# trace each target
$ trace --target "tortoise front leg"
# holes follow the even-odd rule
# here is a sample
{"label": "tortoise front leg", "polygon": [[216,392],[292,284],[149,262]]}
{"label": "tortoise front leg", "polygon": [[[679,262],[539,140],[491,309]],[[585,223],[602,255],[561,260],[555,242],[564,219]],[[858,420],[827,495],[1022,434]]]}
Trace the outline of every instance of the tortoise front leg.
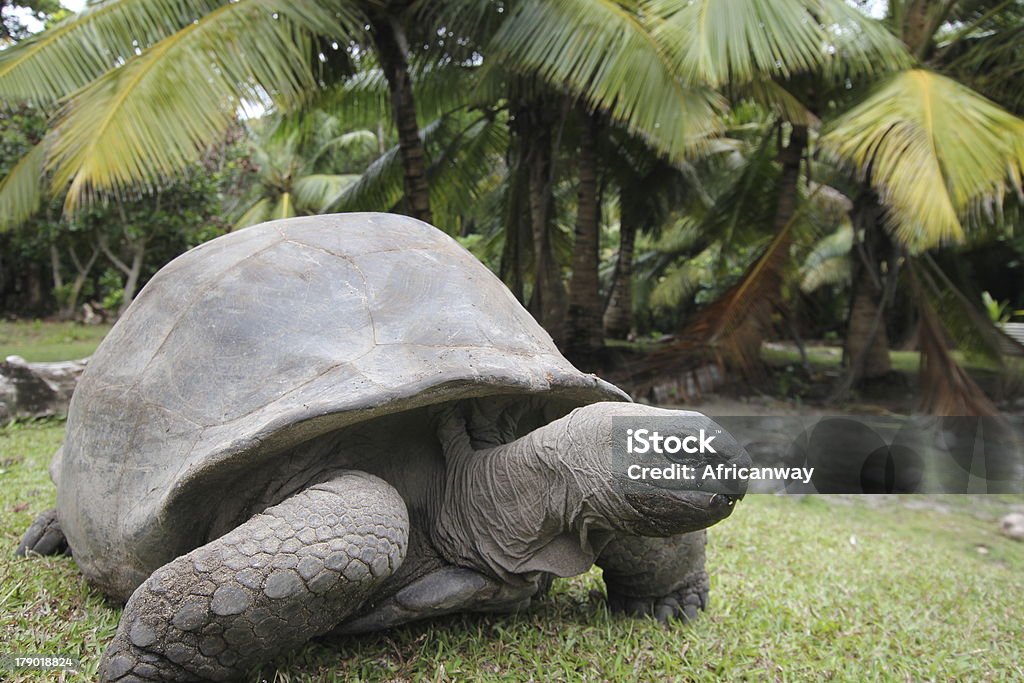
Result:
{"label": "tortoise front leg", "polygon": [[405,503],[391,485],[365,473],[349,472],[300,492],[221,537],[161,567],[129,598],[114,640],[105,653],[100,668],[102,682],[222,680],[237,677],[249,669],[328,630],[361,607],[371,590],[400,566],[406,553],[409,525]]}
{"label": "tortoise front leg", "polygon": [[611,610],[633,616],[648,616],[666,624],[671,618],[691,622],[708,604],[709,581],[705,566],[706,530],[702,530],[664,538],[618,535],[603,550],[596,563],[602,568],[607,591],[608,603]]}
{"label": "tortoise front leg", "polygon": [[26,556],[30,554],[46,555],[69,554],[70,550],[58,519],[56,509],[50,509],[39,514],[24,535],[16,551],[16,556]]}

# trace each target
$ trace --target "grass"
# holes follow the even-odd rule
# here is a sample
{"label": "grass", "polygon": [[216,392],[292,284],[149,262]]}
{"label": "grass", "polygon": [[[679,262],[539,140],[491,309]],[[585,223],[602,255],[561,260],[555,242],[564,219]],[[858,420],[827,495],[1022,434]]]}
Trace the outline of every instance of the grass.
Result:
{"label": "grass", "polygon": [[91,355],[110,328],[110,324],[94,325],[84,325],[72,322],[47,322],[36,320],[34,321],[0,321],[0,360],[10,355],[18,355],[29,361],[44,362],[83,358]]}
{"label": "grass", "polygon": [[[805,497],[747,496],[731,518],[710,530],[708,566],[712,576],[712,608],[697,624],[662,628],[648,621],[609,616],[597,592],[602,589],[599,572],[557,582],[552,595],[524,614],[513,616],[461,616],[408,626],[377,636],[354,638],[332,648],[317,643],[279,660],[250,677],[250,681],[561,680],[649,681],[794,680],[890,681],[1024,680],[1024,639],[1019,600],[1024,593],[1024,545],[996,534],[996,518],[1014,505],[1024,509],[1023,497]],[[45,473],[50,455],[62,440],[62,422],[19,423],[0,430],[0,632],[6,634],[2,652],[75,656],[82,660],[81,674],[45,675],[0,670],[3,681],[93,680],[101,651],[113,634],[119,612],[83,583],[70,557],[15,559],[10,554],[35,514],[53,505],[55,492]]]}
{"label": "grass", "polygon": [[[816,370],[838,370],[842,359],[842,346],[806,345],[806,351],[809,364]],[[762,346],[761,356],[764,361],[773,365],[792,365],[801,363],[799,351],[792,345],[781,346],[776,344]],[[890,350],[889,355],[893,371],[916,376],[919,370],[920,356],[918,351],[898,350]],[[975,375],[993,374],[997,372],[1005,372],[986,359],[973,356],[968,356],[959,351],[954,350],[952,354],[955,360]],[[1024,359],[1008,357],[1003,359],[1008,369],[1018,373],[1024,372]]]}

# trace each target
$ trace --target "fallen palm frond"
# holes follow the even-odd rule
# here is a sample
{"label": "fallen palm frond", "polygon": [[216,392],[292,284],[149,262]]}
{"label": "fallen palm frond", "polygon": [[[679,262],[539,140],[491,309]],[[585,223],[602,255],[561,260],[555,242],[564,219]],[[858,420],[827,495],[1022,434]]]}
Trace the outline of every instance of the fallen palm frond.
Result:
{"label": "fallen palm frond", "polygon": [[789,248],[792,243],[791,220],[777,235],[736,284],[717,300],[699,311],[673,342],[626,368],[620,381],[632,387],[635,393],[643,394],[671,379],[683,388],[694,385],[703,392],[707,377],[723,378],[726,367],[755,372],[760,366],[760,346],[781,290],[784,269],[789,260]]}
{"label": "fallen palm frond", "polygon": [[918,339],[920,347],[920,384],[921,394],[919,407],[925,413],[945,416],[998,415],[999,411],[961,365],[953,357],[949,344],[947,330],[935,305],[942,299],[943,293],[927,271],[918,264],[912,263],[909,269],[911,285],[918,305],[919,317]]}
{"label": "fallen palm frond", "polygon": [[[749,178],[741,177],[736,197],[740,202],[729,202],[730,208],[742,205],[742,199],[772,197],[772,208],[759,214],[770,219],[773,238],[737,282],[713,303],[701,309],[685,327],[676,340],[626,371],[629,383],[642,393],[668,378],[688,374],[711,363],[721,371],[726,365],[747,375],[756,375],[761,367],[760,346],[765,333],[770,328],[772,312],[780,306],[786,268],[791,258],[790,250],[794,237],[794,227],[814,198],[826,185],[820,184],[804,198],[800,188],[800,168],[802,156],[808,142],[806,127],[794,126],[787,146],[780,150],[781,170],[771,173],[778,178],[767,190]],[[762,143],[757,156],[767,158],[768,145]],[[775,166],[762,158],[761,170],[768,172]]]}

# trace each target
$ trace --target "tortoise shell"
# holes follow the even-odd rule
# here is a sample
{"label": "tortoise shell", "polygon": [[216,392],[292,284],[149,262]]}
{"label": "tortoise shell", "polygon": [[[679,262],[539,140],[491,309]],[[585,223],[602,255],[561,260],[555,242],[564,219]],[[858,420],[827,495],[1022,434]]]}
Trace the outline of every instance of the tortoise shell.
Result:
{"label": "tortoise shell", "polygon": [[153,277],[92,356],[71,403],[64,445],[50,469],[58,489],[58,514],[78,564],[88,578],[109,594],[123,599],[157,567],[227,530],[213,530],[214,511],[239,494],[232,485],[241,479],[282,477],[281,461],[292,457],[297,446],[352,425],[446,401],[493,396],[535,396],[531,404],[557,406],[551,418],[579,405],[605,400],[629,400],[620,390],[594,376],[581,373],[562,357],[551,339],[495,275],[448,235],[425,223],[403,216],[366,213],[296,218],[265,223],[217,238],[176,258]]}

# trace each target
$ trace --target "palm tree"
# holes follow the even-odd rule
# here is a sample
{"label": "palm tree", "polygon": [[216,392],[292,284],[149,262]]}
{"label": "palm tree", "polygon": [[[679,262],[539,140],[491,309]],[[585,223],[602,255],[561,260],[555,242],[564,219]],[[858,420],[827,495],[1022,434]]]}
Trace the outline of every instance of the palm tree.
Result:
{"label": "palm tree", "polygon": [[263,121],[263,142],[251,144],[250,157],[256,168],[256,181],[248,200],[240,209],[234,224],[237,229],[268,220],[323,213],[352,185],[360,179],[356,169],[362,167],[378,146],[377,135],[365,129],[346,131],[338,118],[320,111],[306,114],[314,120],[300,129],[279,124],[275,126],[273,121]]}
{"label": "palm tree", "polygon": [[610,280],[602,320],[606,337],[626,340],[634,329],[633,300],[634,253],[637,236],[642,232],[656,233],[674,209],[683,205],[691,196],[701,194],[695,169],[689,164],[672,164],[655,154],[642,141],[620,130],[609,135],[609,153],[605,163],[614,185],[618,188],[619,226],[619,237],[614,266]]}
{"label": "palm tree", "polygon": [[[991,37],[1007,29],[998,13],[1013,3],[952,3],[933,0],[890,1],[886,22],[922,64],[880,81],[870,93],[831,124],[820,146],[854,171],[864,188],[857,195],[853,212],[855,232],[852,304],[847,339],[850,371],[840,393],[859,379],[881,375],[889,369],[884,317],[899,277],[899,264],[936,248],[964,242],[971,227],[989,222],[1008,192],[1020,187],[1024,169],[1024,121],[969,88],[970,75],[952,68],[967,84],[943,74],[948,57],[958,54],[956,44],[980,33],[980,44],[999,47],[1006,43]],[[920,265],[911,262],[911,292],[921,313],[918,333],[922,343],[922,369],[948,367],[952,358],[928,359],[947,347],[934,336],[940,332],[921,285]],[[945,394],[962,397],[941,401],[944,406],[958,405],[973,413],[981,403],[979,390],[969,380],[943,383],[942,372],[931,372],[932,392],[943,386]],[[986,88],[995,93],[1007,93],[1003,84],[981,77]],[[970,60],[985,62],[982,53],[974,46]],[[1009,31],[1015,34],[1021,24],[1019,18]]]}
{"label": "palm tree", "polygon": [[[774,2],[651,0],[633,2],[566,0],[525,0],[517,4],[491,43],[508,68],[537,74],[625,124],[627,128],[648,141],[652,148],[678,164],[706,147],[719,125],[722,102],[714,97],[708,87],[749,85],[760,77],[775,75],[782,78],[832,62],[837,54],[862,69],[870,69],[869,56],[886,67],[898,62],[891,38],[842,2],[801,0]],[[567,342],[580,356],[591,357],[602,342],[601,315],[595,315],[593,302],[599,301],[596,259],[591,258],[598,235],[590,199],[577,208],[586,214],[577,222],[578,258],[574,259],[573,278],[577,291],[570,291],[568,326],[573,335]],[[793,98],[780,87],[753,87],[757,95],[785,109],[793,109]],[[595,172],[581,170],[581,184],[589,183]],[[592,158],[581,146],[580,160]]]}
{"label": "palm tree", "polygon": [[[398,133],[408,213],[427,220],[431,216],[409,67],[410,47],[409,26],[416,27],[413,2],[376,2],[369,0],[300,0],[283,4],[266,0],[238,0],[226,4],[218,0],[111,0],[93,5],[53,27],[0,53],[0,93],[6,99],[60,106],[49,133],[4,182],[0,194],[15,220],[24,219],[37,207],[44,188],[65,199],[65,210],[71,212],[100,193],[119,194],[134,186],[153,187],[195,161],[203,151],[219,141],[244,104],[285,111],[295,109],[323,86],[346,77],[363,54],[375,50],[389,89],[392,114]],[[41,187],[38,180],[45,169],[50,175],[49,188]]]}
{"label": "palm tree", "polygon": [[[1016,118],[934,71],[917,68],[899,71],[887,77],[866,79],[877,86],[865,96],[863,87],[850,87],[864,82],[868,72],[853,79],[844,62],[839,60],[799,88],[794,78],[786,81],[786,92],[798,97],[777,97],[770,103],[791,120],[791,130],[799,130],[790,112],[798,112],[801,103],[815,113],[826,111],[816,102],[836,102],[844,113],[828,127],[828,134],[817,143],[822,149],[857,172],[866,186],[854,195],[855,255],[852,268],[855,291],[849,326],[850,371],[846,385],[866,371],[883,372],[889,366],[881,312],[897,287],[898,271],[906,256],[965,236],[965,224],[984,223],[986,211],[997,214],[1003,195],[1021,182],[1020,129]],[[787,250],[785,235],[779,233],[733,291],[693,321],[689,330],[705,341],[734,334],[743,339],[742,327],[732,330],[728,320],[749,320],[765,293],[778,292],[763,281],[785,262],[778,257]],[[899,20],[894,23],[921,41],[920,26],[932,26],[930,36],[950,18],[962,25],[950,40],[954,42],[976,30],[990,37],[997,10],[1008,3],[970,3],[973,16],[958,12],[955,3],[895,2],[889,5]],[[908,46],[914,55],[925,55],[935,68],[951,42],[936,44],[928,37],[930,47]],[[925,329],[924,324],[943,315],[929,316],[923,307],[922,331],[935,335],[935,325]],[[982,403],[969,395],[959,404],[972,411]],[[684,345],[692,351],[695,341],[693,334],[684,334]],[[959,380],[946,386],[953,391],[968,385]],[[1005,41],[987,40],[1003,50],[1009,49]],[[949,366],[944,359],[928,366],[935,369]],[[923,280],[915,263],[909,276]],[[988,81],[986,85],[994,92],[1008,93]],[[913,292],[926,292],[922,286],[903,288]],[[733,296],[740,290],[759,296]],[[976,51],[972,63],[985,61]],[[932,353],[944,344],[931,343]],[[922,298],[919,307],[931,305]]]}

